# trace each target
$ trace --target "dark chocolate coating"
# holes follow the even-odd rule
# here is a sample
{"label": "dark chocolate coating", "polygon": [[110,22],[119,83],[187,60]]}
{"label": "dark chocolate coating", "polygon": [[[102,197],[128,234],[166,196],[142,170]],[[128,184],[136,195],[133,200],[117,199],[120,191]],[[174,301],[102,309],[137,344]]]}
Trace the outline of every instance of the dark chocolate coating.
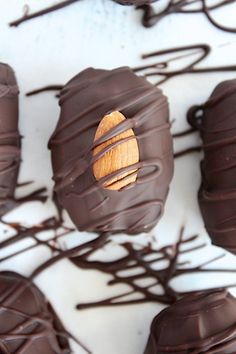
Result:
{"label": "dark chocolate coating", "polygon": [[[147,231],[154,227],[162,214],[170,183],[173,173],[173,157],[172,140],[170,132],[168,102],[162,91],[151,84],[144,78],[135,75],[131,69],[124,67],[109,71],[88,68],[69,81],[62,90],[60,100],[61,112],[59,121],[49,143],[52,153],[52,161],[55,184],[55,191],[60,203],[69,213],[74,223],[82,231],[107,232],[115,232],[124,231],[131,234]],[[127,119],[105,135],[102,140],[107,140],[128,129],[133,128],[139,147],[140,162],[132,167],[138,168],[138,176],[136,182],[119,191],[114,191],[102,188],[101,180],[97,182],[93,174],[92,165],[96,160],[92,159],[93,142],[96,130],[100,121],[106,114],[117,110],[124,114]]]}
{"label": "dark chocolate coating", "polygon": [[156,1],[157,0],[113,0],[116,2],[122,5],[141,5],[150,4]]}
{"label": "dark chocolate coating", "polygon": [[203,142],[204,158],[201,164],[202,183],[199,192],[199,203],[206,228],[212,240],[213,244],[224,248],[236,254],[236,158],[236,140],[235,136],[236,132],[236,80],[224,81],[216,87],[209,99],[203,107],[203,114],[198,126],[200,130]]}
{"label": "dark chocolate coating", "polygon": [[198,293],[186,296],[161,312],[155,317],[152,323],[150,336],[144,354],[162,354],[166,353],[173,354],[232,354],[236,354],[236,299],[224,290]]}
{"label": "dark chocolate coating", "polygon": [[68,341],[63,335],[64,329],[62,325],[51,306],[46,300],[44,296],[38,288],[29,280],[16,273],[10,272],[0,272],[0,354],[62,354],[71,353]]}
{"label": "dark chocolate coating", "polygon": [[0,210],[9,198],[13,198],[16,185],[20,161],[20,137],[18,129],[18,87],[14,73],[11,67],[5,64],[0,63]]}

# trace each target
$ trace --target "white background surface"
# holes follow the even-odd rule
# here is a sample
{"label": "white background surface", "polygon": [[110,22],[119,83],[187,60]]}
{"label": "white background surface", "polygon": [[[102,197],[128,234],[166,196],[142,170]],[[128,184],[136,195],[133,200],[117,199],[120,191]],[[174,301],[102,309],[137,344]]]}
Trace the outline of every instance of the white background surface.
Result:
{"label": "white background surface", "polygon": [[[7,27],[9,22],[21,16],[25,0],[0,0],[0,61],[7,62],[15,69],[21,91],[20,102],[20,129],[23,136],[23,163],[20,175],[20,181],[35,180],[35,186],[52,188],[50,158],[47,143],[57,121],[59,109],[52,92],[29,98],[24,97],[27,91],[48,84],[64,83],[74,75],[89,66],[100,68],[113,68],[124,65],[136,66],[142,64],[140,57],[141,53],[182,45],[205,42],[212,45],[213,51],[209,58],[204,62],[204,66],[234,64],[236,56],[236,35],[222,32],[210,25],[204,15],[173,15],[162,20],[159,25],[147,30],[140,25],[141,13],[130,7],[120,6],[108,0],[84,0],[64,9],[23,24],[17,28]],[[134,305],[127,307],[107,308],[79,311],[74,310],[76,303],[99,299],[116,292],[117,288],[106,288],[106,282],[111,278],[96,271],[82,271],[72,265],[67,261],[61,261],[41,275],[36,282],[52,302],[67,328],[88,346],[94,354],[142,354],[147,340],[151,318],[164,307],[157,304]],[[199,168],[200,154],[193,154],[175,161],[175,175],[172,183],[164,217],[153,232],[158,238],[160,244],[172,242],[176,237],[181,224],[186,223],[186,236],[198,232],[205,241],[210,242],[205,232],[199,211],[196,196],[200,181]],[[236,73],[223,73],[221,74],[187,75],[173,79],[161,86],[170,101],[170,119],[177,119],[172,130],[177,132],[186,128],[186,111],[191,105],[204,102],[216,84],[225,79],[236,77]],[[33,251],[1,264],[0,269],[12,269],[28,276],[34,268],[50,256],[50,252],[42,248]],[[55,212],[49,201],[44,207],[34,204],[12,212],[11,220],[25,220],[27,224],[34,223]],[[182,290],[203,287],[213,280],[202,276],[189,276],[178,281],[178,289]],[[218,248],[209,246],[204,252],[199,251],[193,262],[199,262],[221,252]],[[196,134],[175,142],[175,150],[200,143]],[[32,11],[42,8],[52,3],[48,0],[27,0]],[[230,255],[217,264],[236,268],[236,260]],[[219,286],[223,281],[236,282],[236,275],[223,276],[214,280]],[[235,18],[236,7],[233,11],[223,10],[222,16],[232,23]],[[67,240],[73,244],[85,237],[78,232]],[[83,350],[72,344],[75,354],[82,354]]]}

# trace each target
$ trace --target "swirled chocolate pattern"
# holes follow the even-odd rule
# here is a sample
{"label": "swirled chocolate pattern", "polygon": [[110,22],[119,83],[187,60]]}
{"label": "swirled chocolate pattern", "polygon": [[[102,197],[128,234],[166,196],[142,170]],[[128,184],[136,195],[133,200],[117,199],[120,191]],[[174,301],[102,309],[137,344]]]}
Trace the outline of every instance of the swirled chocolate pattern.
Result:
{"label": "swirled chocolate pattern", "polygon": [[[52,153],[52,162],[54,174],[55,190],[59,201],[69,213],[76,226],[82,231],[107,232],[117,232],[124,231],[131,234],[148,231],[155,226],[163,212],[164,206],[173,172],[173,160],[172,141],[170,133],[168,102],[161,90],[153,86],[144,78],[136,76],[131,69],[124,67],[109,71],[88,68],[69,81],[62,90],[60,100],[61,112],[59,121],[49,143]],[[121,170],[96,182],[91,166],[106,152],[103,151],[93,157],[94,141],[95,133],[99,123],[104,116],[113,111],[120,111],[127,119],[109,131],[99,139],[99,144],[129,129],[133,129],[139,148],[140,161],[123,169],[122,172],[138,169],[137,181],[118,191],[114,191],[102,188],[102,184],[110,178],[119,174]]]}
{"label": "swirled chocolate pattern", "polygon": [[16,185],[20,161],[20,137],[18,129],[18,87],[14,73],[11,67],[5,64],[0,64],[0,211],[8,201],[8,200],[13,198]]}
{"label": "swirled chocolate pattern", "polygon": [[201,164],[202,183],[199,192],[199,201],[200,207],[206,228],[214,244],[230,251],[236,254],[236,218],[235,214],[236,206],[236,141],[235,137],[236,129],[236,80],[230,80],[221,83],[215,89],[207,102],[203,105],[192,107],[188,113],[188,120],[193,127],[199,129],[203,142],[204,158]]}
{"label": "swirled chocolate pattern", "polygon": [[53,354],[67,354],[71,353],[67,337],[69,337],[51,306],[46,300],[44,296],[41,292],[31,281],[16,273],[10,272],[0,272],[0,352],[3,354],[30,354],[34,353]]}
{"label": "swirled chocolate pattern", "polygon": [[173,354],[234,354],[236,351],[236,299],[225,290],[210,292],[202,292],[187,296],[177,302],[157,315],[154,319],[151,326],[151,331],[147,346],[144,354],[162,354],[166,353]]}

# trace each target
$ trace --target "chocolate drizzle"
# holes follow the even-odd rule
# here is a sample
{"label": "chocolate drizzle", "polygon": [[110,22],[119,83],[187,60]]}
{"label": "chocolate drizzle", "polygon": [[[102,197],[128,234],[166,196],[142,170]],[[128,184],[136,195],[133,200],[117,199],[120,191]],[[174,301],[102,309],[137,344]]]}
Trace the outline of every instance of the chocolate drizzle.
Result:
{"label": "chocolate drizzle", "polygon": [[192,127],[199,130],[203,141],[204,159],[201,164],[202,183],[199,192],[199,202],[206,228],[214,244],[236,253],[235,222],[235,186],[235,177],[236,173],[235,166],[235,115],[236,93],[236,80],[231,80],[220,83],[215,89],[207,102],[202,105],[192,107],[188,113],[188,120]]}
{"label": "chocolate drizzle", "polygon": [[9,23],[9,26],[14,27],[16,27],[25,22],[30,20],[47,14],[61,9],[68,6],[73,4],[76,2],[81,1],[79,0],[66,0],[57,4],[46,8],[39,11],[34,12],[31,14],[28,13],[29,9],[27,6],[27,11],[24,11],[24,13],[22,17],[16,20]]}
{"label": "chocolate drizzle", "polygon": [[[20,197],[10,197],[4,200],[4,204],[0,205],[0,218],[2,217],[9,212],[25,203],[36,201],[39,201],[44,202],[47,200],[47,196],[45,195],[46,189],[45,187],[34,190],[33,192],[28,193],[24,196],[19,198]],[[20,188],[20,186],[17,187]]]}
{"label": "chocolate drizzle", "polygon": [[[107,232],[117,232],[124,231],[131,234],[146,232],[154,226],[162,215],[170,181],[173,173],[173,162],[172,143],[169,130],[170,126],[168,119],[168,104],[166,98],[159,89],[153,86],[144,79],[135,75],[129,68],[121,68],[109,71],[89,68],[76,76],[62,89],[60,98],[61,114],[55,131],[50,140],[49,146],[52,151],[52,160],[55,185],[54,189],[61,205],[66,208],[75,224],[82,231]],[[93,164],[115,146],[117,142],[112,144],[93,156],[92,152],[96,146],[129,129],[133,129],[139,148],[140,158],[139,162],[114,172],[96,182],[92,169]],[[94,143],[94,137],[98,124],[105,115],[113,111],[120,111],[127,119],[110,130]],[[112,191],[102,188],[105,182],[121,174],[138,168],[138,176],[136,181],[118,191]]]}
{"label": "chocolate drizzle", "polygon": [[[209,44],[197,44],[195,45],[190,45],[171,48],[166,49],[142,55],[142,59],[145,60],[154,57],[161,57],[160,61],[153,63],[149,65],[142,65],[138,67],[133,68],[132,71],[143,74],[146,78],[157,77],[162,77],[164,78],[154,84],[157,86],[160,85],[170,79],[176,76],[186,75],[185,74],[214,72],[221,71],[236,71],[236,65],[230,66],[221,66],[214,68],[205,68],[201,69],[195,68],[195,65],[199,64],[207,58],[210,54],[212,50]],[[30,96],[35,95],[42,92],[50,91],[54,91],[61,90],[62,85],[57,85],[53,84],[44,86],[29,92],[25,95]],[[191,63],[187,64],[180,70],[168,70],[171,63],[184,61],[188,57],[194,57]],[[169,59],[165,59],[166,55],[170,57]],[[179,55],[175,55],[176,53],[180,53]]]}
{"label": "chocolate drizzle", "polygon": [[[55,84],[54,85],[50,85],[38,88],[38,89],[33,90],[26,93],[26,96],[31,96],[36,95],[40,93],[47,92],[56,91],[60,91],[62,89],[63,85],[59,85]],[[56,93],[56,97],[59,97],[58,93],[57,95]]]}
{"label": "chocolate drizzle", "polygon": [[[143,26],[148,28],[153,26],[160,22],[164,18],[170,15],[177,14],[204,14],[211,24],[220,30],[231,33],[236,33],[236,28],[231,28],[223,25],[217,22],[212,15],[212,11],[213,12],[231,4],[235,3],[235,0],[223,0],[216,4],[209,6],[207,5],[206,0],[170,0],[165,9],[156,13],[154,7],[150,3],[157,1],[155,0],[113,0],[116,2],[123,5],[136,5],[136,8],[143,11],[142,22]],[[80,0],[64,0],[55,5],[50,6],[44,9],[29,14],[29,7],[26,8],[22,17],[9,23],[9,26],[16,27],[20,25],[25,22],[33,19],[64,8],[71,5]],[[199,5],[198,8],[193,8],[193,5]]]}
{"label": "chocolate drizzle", "polygon": [[[130,290],[118,295],[113,296],[109,298],[89,303],[78,304],[78,309],[95,308],[93,307],[128,305],[150,302],[156,302],[166,304],[171,304],[186,293],[175,289],[172,284],[173,279],[184,275],[205,273],[209,274],[218,273],[236,273],[236,269],[227,269],[207,266],[224,256],[222,254],[203,263],[194,267],[189,266],[189,261],[185,261],[181,260],[182,256],[195,251],[206,248],[206,244],[201,241],[198,235],[194,235],[186,238],[184,236],[184,228],[181,228],[177,242],[161,248],[157,246],[155,239],[151,239],[147,246],[142,245],[138,245],[134,242],[127,242],[122,244],[118,244],[109,233],[103,233],[92,240],[75,247],[64,250],[60,245],[60,239],[74,231],[73,229],[68,228],[63,225],[63,221],[59,216],[45,220],[38,225],[28,228],[19,224],[5,224],[15,229],[16,234],[8,238],[0,243],[0,249],[3,250],[13,245],[16,245],[26,238],[32,238],[32,244],[18,251],[9,254],[0,258],[0,263],[31,250],[36,247],[43,246],[48,248],[52,253],[51,258],[37,267],[32,273],[28,280],[32,281],[40,274],[48,269],[49,267],[63,259],[67,258],[76,266],[81,269],[95,269],[112,276],[112,280],[108,281],[108,286],[119,284],[129,285]],[[119,259],[108,261],[96,259],[97,252],[116,246],[123,254]],[[54,235],[49,236],[44,242],[38,235],[47,231],[54,231]],[[236,282],[231,284],[227,284],[226,288],[232,287],[236,286]],[[142,267],[142,271],[134,275],[134,272]],[[163,268],[162,261],[168,262],[167,266]],[[146,280],[150,280],[151,277],[151,284],[145,285]]]}
{"label": "chocolate drizzle", "polygon": [[[50,6],[44,9],[29,14],[29,9],[28,5],[25,11],[24,9],[24,13],[22,17],[9,23],[10,28],[11,27],[16,27],[27,21],[31,20],[35,18],[40,17],[55,11],[62,9],[75,3],[75,2],[82,1],[80,0],[65,0],[63,1],[58,3],[58,4]],[[156,1],[157,0],[113,0],[116,2],[123,5],[141,5]]]}
{"label": "chocolate drizzle", "polygon": [[[26,239],[30,239],[33,241],[32,244],[22,249],[9,254],[5,256],[0,258],[0,263],[31,250],[39,246],[44,246],[51,250],[52,254],[56,252],[61,252],[61,248],[58,242],[60,238],[68,234],[74,230],[65,227],[60,224],[56,218],[52,217],[43,221],[43,222],[38,225],[35,225],[31,227],[26,227],[20,224],[10,224],[5,225],[8,226],[15,230],[15,235],[5,240],[0,242],[0,248],[3,252],[3,250]],[[46,231],[51,231],[55,234],[46,240],[41,240],[39,236],[44,232],[48,232]]]}
{"label": "chocolate drizzle", "polygon": [[[231,28],[223,25],[217,22],[212,15],[212,12],[218,9],[220,9],[233,3],[235,3],[235,0],[223,0],[213,5],[209,6],[207,5],[206,0],[170,0],[166,7],[162,11],[156,12],[153,6],[149,4],[141,5],[136,8],[143,11],[142,22],[143,26],[148,28],[153,26],[160,22],[164,18],[170,15],[177,14],[204,14],[211,24],[217,28],[223,31],[232,33],[236,33],[236,28]],[[193,8],[193,5],[199,5],[198,8]]]}
{"label": "chocolate drizzle", "polygon": [[[231,65],[203,67],[199,68],[198,65],[203,63],[205,59],[209,57],[212,51],[211,45],[203,43],[197,43],[199,44],[191,45],[181,46],[148,53],[142,55],[142,59],[145,60],[156,57],[161,59],[159,61],[146,65],[141,65],[132,69],[135,73],[140,73],[147,78],[156,78],[160,77],[160,79],[154,83],[157,87],[158,86],[177,76],[180,76],[188,74],[198,74],[236,71],[236,65]],[[33,95],[46,91],[58,91],[62,89],[62,85],[53,84],[55,85],[48,85],[34,90],[27,93],[27,97]],[[175,70],[171,70],[170,67],[171,63],[184,62],[187,58],[191,58],[192,56],[193,58],[190,63],[185,64],[181,69]]]}
{"label": "chocolate drizzle", "polygon": [[[129,285],[130,290],[123,293],[106,299],[93,302],[79,304],[77,308],[82,309],[106,306],[113,306],[128,305],[152,302],[167,304],[173,303],[179,298],[187,293],[179,291],[172,286],[173,279],[187,274],[214,273],[236,273],[236,269],[229,269],[206,267],[215,261],[220,259],[225,255],[222,254],[194,267],[188,266],[189,262],[181,260],[182,256],[206,247],[205,243],[200,242],[199,235],[193,235],[184,239],[184,228],[181,228],[177,242],[173,244],[158,248],[154,239],[146,246],[138,246],[133,242],[129,242],[117,245],[109,233],[104,233],[90,241],[70,249],[58,251],[58,254],[51,258],[34,270],[30,278],[32,280],[51,266],[61,260],[67,257],[76,266],[82,269],[95,269],[112,276],[112,280],[108,281],[108,286],[119,284]],[[116,246],[121,250],[124,255],[113,261],[93,260],[97,252]],[[227,288],[236,286],[236,284],[232,283],[225,286]],[[152,279],[150,284],[145,286],[145,281]],[[168,262],[167,266],[163,268],[163,261]]]}
{"label": "chocolate drizzle", "polygon": [[[58,242],[60,238],[74,231],[74,229],[64,226],[61,217],[59,210],[57,215],[44,220],[37,225],[29,226],[24,225],[20,223],[10,223],[3,220],[3,216],[7,215],[10,212],[14,209],[30,202],[38,202],[45,203],[48,198],[46,194],[47,190],[46,188],[42,188],[33,191],[33,192],[26,194],[26,196],[16,199],[9,199],[4,209],[0,209],[0,222],[6,226],[6,230],[10,228],[14,234],[10,237],[4,240],[0,240],[0,250],[7,250],[11,246],[17,244],[26,239],[31,239],[32,243],[26,247],[0,258],[0,263],[1,263],[25,252],[35,248],[39,246],[44,246],[51,250],[52,254],[61,251],[61,248]],[[53,232],[52,236],[45,240],[41,240],[40,236],[43,232],[47,232],[49,231]],[[55,205],[57,210],[56,203]]]}
{"label": "chocolate drizzle", "polygon": [[[108,262],[104,261],[93,261],[89,259],[95,255],[97,250],[101,247],[102,239],[98,239],[96,244],[87,245],[87,251],[69,258],[75,265],[83,269],[96,269],[107,274],[112,275],[113,279],[108,282],[109,286],[120,284],[128,285],[131,289],[121,294],[99,301],[87,303],[82,303],[77,306],[78,309],[83,309],[104,306],[112,306],[127,305],[151,302],[158,302],[166,304],[174,303],[178,298],[182,297],[185,293],[177,290],[171,284],[174,279],[182,275],[187,274],[200,273],[229,272],[236,273],[234,269],[228,270],[217,268],[207,268],[208,265],[223,257],[223,255],[214,258],[195,267],[187,266],[189,261],[181,261],[181,255],[205,248],[206,244],[200,242],[196,245],[190,245],[198,240],[198,234],[184,239],[184,228],[181,228],[177,242],[171,245],[168,245],[162,248],[157,248],[155,242],[151,243],[146,247],[137,248],[134,243],[125,243],[120,245],[127,255],[117,260]],[[106,235],[103,235],[104,246],[110,245]],[[167,261],[168,265],[163,268],[162,261]],[[147,285],[143,285],[147,279],[152,281]],[[232,284],[227,287],[236,285]]]}
{"label": "chocolate drizzle", "polygon": [[[199,68],[197,65],[203,62],[210,55],[211,51],[211,47],[207,44],[197,44],[195,45],[190,45],[171,48],[166,49],[142,55],[142,59],[145,60],[151,58],[159,57],[170,56],[170,59],[160,59],[160,61],[152,63],[148,65],[144,65],[137,67],[133,68],[133,72],[141,73],[147,78],[156,78],[161,77],[161,79],[153,84],[158,85],[165,83],[168,80],[177,76],[189,74],[198,74],[220,72],[236,71],[236,65],[214,66],[207,67],[203,67]],[[174,70],[168,70],[171,63],[187,58],[188,57],[194,57],[194,59],[189,63],[185,65],[182,69]],[[171,55],[176,53],[180,53],[180,55],[174,57]]]}
{"label": "chocolate drizzle", "polygon": [[202,151],[202,146],[195,146],[197,147],[192,147],[182,150],[178,152],[174,153],[174,157],[175,159],[186,156],[187,155],[197,152],[197,153]]}

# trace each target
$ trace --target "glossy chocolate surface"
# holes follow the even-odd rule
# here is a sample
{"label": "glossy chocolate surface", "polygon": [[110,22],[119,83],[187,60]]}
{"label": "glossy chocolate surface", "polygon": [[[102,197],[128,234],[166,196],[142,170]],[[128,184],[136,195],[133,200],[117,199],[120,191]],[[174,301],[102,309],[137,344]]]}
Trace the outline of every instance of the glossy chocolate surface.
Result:
{"label": "glossy chocolate surface", "polygon": [[189,113],[189,119],[191,124],[200,130],[201,135],[203,142],[204,158],[201,164],[202,183],[199,192],[199,203],[206,228],[214,244],[230,251],[236,254],[236,164],[235,160],[236,152],[236,141],[235,137],[236,127],[236,80],[230,80],[221,83],[216,87],[209,99],[204,105],[193,107]]}
{"label": "glossy chocolate surface", "polygon": [[154,319],[151,326],[151,331],[147,346],[144,354],[162,354],[166,353],[173,354],[201,354],[205,353],[210,354],[234,354],[236,351],[236,299],[224,290],[212,292],[203,292],[189,295],[178,301],[173,305],[167,308],[157,315]]}
{"label": "glossy chocolate surface", "polygon": [[6,204],[8,199],[13,198],[16,185],[20,161],[20,137],[18,129],[18,87],[14,73],[11,67],[5,64],[0,63],[0,213],[2,207]]}
{"label": "glossy chocolate surface", "polygon": [[28,279],[16,273],[3,271],[5,272],[0,272],[0,354],[62,354],[71,353],[65,331],[62,325],[51,306],[46,300],[44,296],[38,288]]}
{"label": "glossy chocolate surface", "polygon": [[[155,226],[163,213],[164,206],[173,172],[173,160],[172,139],[170,133],[168,102],[161,90],[151,84],[144,78],[135,75],[131,69],[124,67],[109,71],[88,68],[69,81],[62,90],[60,100],[61,112],[59,121],[49,143],[51,149],[56,193],[60,203],[69,213],[76,226],[82,231],[107,232],[116,232],[123,231],[130,233],[146,232]],[[107,190],[102,187],[102,183],[95,180],[92,167],[97,158],[92,158],[95,133],[99,123],[106,114],[116,110],[122,112],[127,119],[103,136],[104,141],[128,129],[133,129],[138,143],[140,159],[138,163],[123,170],[127,171],[132,167],[138,168],[138,176],[136,182],[118,191]]]}

